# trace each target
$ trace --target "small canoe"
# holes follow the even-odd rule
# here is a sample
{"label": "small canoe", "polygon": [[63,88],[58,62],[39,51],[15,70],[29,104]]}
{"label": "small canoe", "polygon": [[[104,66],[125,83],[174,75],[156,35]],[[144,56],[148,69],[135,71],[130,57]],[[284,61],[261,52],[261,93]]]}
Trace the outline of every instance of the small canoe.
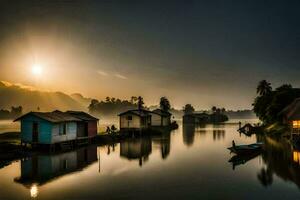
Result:
{"label": "small canoe", "polygon": [[258,142],[260,143],[255,143],[247,145],[235,145],[233,142],[233,146],[228,148],[230,151],[236,154],[250,154],[257,151],[261,151],[263,146],[263,143]]}

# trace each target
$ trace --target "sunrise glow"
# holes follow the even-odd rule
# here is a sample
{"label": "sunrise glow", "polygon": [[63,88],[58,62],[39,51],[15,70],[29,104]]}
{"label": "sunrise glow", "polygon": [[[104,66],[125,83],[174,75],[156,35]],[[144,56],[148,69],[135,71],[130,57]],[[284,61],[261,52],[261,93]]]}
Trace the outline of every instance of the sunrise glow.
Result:
{"label": "sunrise glow", "polygon": [[34,64],[31,69],[33,75],[38,76],[42,74],[43,70],[44,69],[40,66],[42,65],[36,64]]}

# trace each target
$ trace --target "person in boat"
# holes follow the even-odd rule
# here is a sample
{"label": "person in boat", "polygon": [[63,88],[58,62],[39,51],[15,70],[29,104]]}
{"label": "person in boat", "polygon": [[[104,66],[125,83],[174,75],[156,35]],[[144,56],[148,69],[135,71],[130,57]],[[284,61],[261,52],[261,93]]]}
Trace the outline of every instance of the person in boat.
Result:
{"label": "person in boat", "polygon": [[109,126],[108,125],[106,130],[107,134],[110,134],[111,132],[111,130]]}
{"label": "person in boat", "polygon": [[236,147],[235,142],[236,141],[232,140],[232,147],[235,148]]}

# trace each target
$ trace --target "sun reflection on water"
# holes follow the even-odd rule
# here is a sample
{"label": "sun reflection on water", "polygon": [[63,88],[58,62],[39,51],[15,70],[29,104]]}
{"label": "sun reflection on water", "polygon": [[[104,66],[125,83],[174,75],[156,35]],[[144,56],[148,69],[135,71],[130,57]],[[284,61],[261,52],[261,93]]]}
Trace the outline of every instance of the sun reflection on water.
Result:
{"label": "sun reflection on water", "polygon": [[36,186],[35,184],[31,186],[30,190],[30,194],[32,198],[36,198],[38,195],[38,189],[37,184]]}

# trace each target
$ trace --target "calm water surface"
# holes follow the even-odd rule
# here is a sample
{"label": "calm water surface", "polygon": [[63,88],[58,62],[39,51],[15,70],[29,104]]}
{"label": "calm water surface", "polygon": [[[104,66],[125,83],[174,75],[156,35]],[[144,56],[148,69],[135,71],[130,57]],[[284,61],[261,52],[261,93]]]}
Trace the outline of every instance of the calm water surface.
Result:
{"label": "calm water surface", "polygon": [[[300,153],[290,147],[287,141],[279,141],[269,138],[247,137],[236,132],[238,126],[233,124],[226,125],[212,125],[200,126],[180,125],[179,129],[168,134],[137,139],[130,139],[114,145],[97,147],[91,146],[70,152],[51,155],[37,155],[11,164],[0,169],[0,199],[28,199],[32,198],[43,199],[148,199],[248,199],[300,199],[300,158]],[[266,151],[261,155],[255,155],[245,158],[233,158],[235,164],[228,162],[232,157],[226,148],[230,146],[233,139],[237,144],[264,141],[266,145]]]}

